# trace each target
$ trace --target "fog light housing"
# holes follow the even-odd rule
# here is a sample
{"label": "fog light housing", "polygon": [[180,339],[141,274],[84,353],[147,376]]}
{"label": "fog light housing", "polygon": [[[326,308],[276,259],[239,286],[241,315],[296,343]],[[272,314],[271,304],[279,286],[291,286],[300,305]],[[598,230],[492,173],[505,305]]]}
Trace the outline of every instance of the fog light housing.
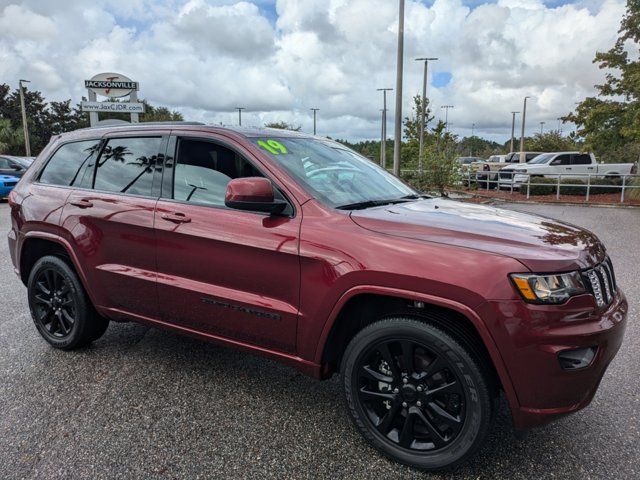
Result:
{"label": "fog light housing", "polygon": [[577,370],[585,368],[591,365],[597,352],[597,347],[587,347],[584,348],[565,350],[558,353],[558,358],[560,365],[563,370]]}

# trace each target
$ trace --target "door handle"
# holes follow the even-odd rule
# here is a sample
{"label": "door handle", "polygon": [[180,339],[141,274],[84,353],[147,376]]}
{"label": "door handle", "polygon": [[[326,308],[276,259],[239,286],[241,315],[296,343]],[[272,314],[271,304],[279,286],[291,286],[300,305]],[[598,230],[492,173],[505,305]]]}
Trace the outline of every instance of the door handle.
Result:
{"label": "door handle", "polygon": [[165,213],[161,214],[161,218],[168,221],[175,223],[187,223],[191,222],[191,218],[186,216],[182,213],[177,212],[179,213]]}
{"label": "door handle", "polygon": [[80,208],[89,208],[93,207],[93,203],[90,201],[86,199],[80,199],[82,200],[71,201],[70,204],[76,206]]}

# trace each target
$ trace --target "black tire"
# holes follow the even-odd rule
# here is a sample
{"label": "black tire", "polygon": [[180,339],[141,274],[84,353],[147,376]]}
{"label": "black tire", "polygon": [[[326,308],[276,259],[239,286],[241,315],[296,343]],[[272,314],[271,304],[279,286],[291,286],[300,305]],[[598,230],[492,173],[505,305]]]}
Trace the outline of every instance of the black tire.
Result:
{"label": "black tire", "polygon": [[[454,469],[474,455],[485,439],[493,419],[494,402],[489,390],[489,381],[483,374],[478,362],[471,353],[447,333],[432,325],[409,318],[397,317],[379,321],[364,328],[350,342],[343,357],[341,370],[347,408],[357,428],[371,445],[395,461],[426,471]],[[413,373],[405,377],[402,372],[405,367]],[[409,357],[405,356],[404,351],[411,352]]]}
{"label": "black tire", "polygon": [[93,307],[76,273],[64,260],[55,256],[46,256],[39,259],[32,268],[28,281],[28,296],[30,311],[36,327],[43,338],[54,347],[63,350],[70,350],[88,345],[102,336],[108,327],[109,320],[99,315]]}

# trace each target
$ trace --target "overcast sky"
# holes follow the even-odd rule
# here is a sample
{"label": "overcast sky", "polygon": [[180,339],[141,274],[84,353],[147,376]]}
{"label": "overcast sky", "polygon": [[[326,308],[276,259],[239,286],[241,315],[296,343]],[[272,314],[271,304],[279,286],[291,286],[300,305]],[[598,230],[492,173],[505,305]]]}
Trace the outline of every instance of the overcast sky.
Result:
{"label": "overcast sky", "polygon": [[[181,111],[186,119],[229,124],[237,123],[236,106],[244,106],[243,125],[263,125],[266,121],[283,120],[302,125],[304,131],[312,130],[311,107],[318,107],[318,134],[351,139],[379,138],[382,98],[376,87],[395,87],[397,0],[171,0],[167,1],[137,0],[32,0],[14,1],[0,0],[0,81],[16,87],[19,77],[32,80],[30,87],[42,91],[48,100],[72,99],[76,103],[86,92],[82,81],[100,72],[119,72],[140,83],[140,96],[153,103]],[[476,134],[503,142],[510,136],[511,110],[521,110],[524,95],[532,95],[527,117],[528,135],[540,130],[540,121],[546,121],[545,129],[556,129],[558,117],[570,111],[576,101],[594,93],[593,85],[602,81],[603,74],[592,62],[595,52],[612,47],[624,10],[624,0],[580,0],[575,2],[530,0],[466,1],[456,0],[407,0],[405,26],[405,62],[404,107],[407,112],[413,95],[421,90],[422,65],[412,59],[422,56],[440,57],[430,69],[429,92],[436,118],[444,114],[441,105],[455,105],[448,115],[452,132],[469,136],[472,123],[476,123]],[[392,132],[393,96],[388,130]]]}

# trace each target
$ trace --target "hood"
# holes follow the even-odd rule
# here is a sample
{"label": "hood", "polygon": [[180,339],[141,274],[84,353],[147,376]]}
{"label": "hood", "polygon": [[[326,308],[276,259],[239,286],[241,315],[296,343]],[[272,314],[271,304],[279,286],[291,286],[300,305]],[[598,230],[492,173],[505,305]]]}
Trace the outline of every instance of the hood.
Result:
{"label": "hood", "polygon": [[584,269],[602,261],[605,256],[605,249],[596,236],[587,230],[559,221],[540,216],[508,210],[445,199],[427,199],[418,201],[353,211],[351,215],[352,220],[361,227],[383,234],[445,244],[478,250],[511,257],[519,261],[532,271],[540,273]]}

